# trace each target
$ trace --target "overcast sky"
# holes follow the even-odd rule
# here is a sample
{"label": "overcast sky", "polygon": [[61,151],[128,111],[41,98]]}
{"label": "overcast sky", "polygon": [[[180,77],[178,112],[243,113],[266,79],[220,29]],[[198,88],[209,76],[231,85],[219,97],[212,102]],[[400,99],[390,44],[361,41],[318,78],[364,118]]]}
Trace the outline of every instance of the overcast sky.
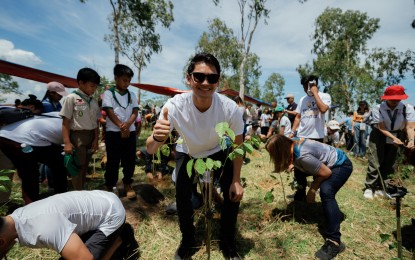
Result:
{"label": "overcast sky", "polygon": [[[11,62],[75,78],[78,70],[83,67],[91,67],[97,70],[99,74],[111,79],[114,62],[114,55],[108,43],[103,41],[104,35],[109,33],[107,18],[112,10],[109,1],[88,0],[86,4],[82,4],[77,0],[38,0],[34,1],[16,0],[2,0],[0,12],[0,58]],[[295,67],[312,60],[311,50],[312,46],[310,36],[314,31],[314,20],[328,7],[338,7],[344,10],[357,10],[368,13],[370,18],[380,18],[380,28],[368,43],[368,47],[394,47],[401,51],[409,49],[415,51],[415,30],[410,25],[415,16],[415,5],[413,0],[308,0],[304,5],[292,0],[269,0],[267,6],[271,11],[268,25],[260,23],[255,33],[251,50],[259,56],[262,69],[261,86],[273,71],[281,74],[286,80],[285,93],[293,93],[297,100],[304,95]],[[151,63],[142,73],[142,83],[152,84],[184,89],[182,71],[187,59],[194,53],[195,46],[201,34],[207,30],[208,21],[218,16],[239,35],[240,14],[236,0],[222,0],[222,4],[217,7],[209,0],[173,0],[174,8],[174,20],[169,31],[163,28],[160,32],[163,49],[161,53],[152,57]],[[25,94],[33,93],[42,99],[45,90],[45,84],[16,78]],[[415,104],[415,81],[410,77],[401,83],[410,95],[409,103]],[[121,57],[121,62],[134,67],[127,59]],[[16,96],[10,96],[8,102],[13,101]]]}

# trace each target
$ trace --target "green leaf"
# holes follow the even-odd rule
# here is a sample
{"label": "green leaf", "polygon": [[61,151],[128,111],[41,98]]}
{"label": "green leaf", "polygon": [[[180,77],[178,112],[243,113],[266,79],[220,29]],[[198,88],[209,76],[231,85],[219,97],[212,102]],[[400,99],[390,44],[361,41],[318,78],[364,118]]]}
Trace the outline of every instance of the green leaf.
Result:
{"label": "green leaf", "polygon": [[183,143],[183,139],[180,137],[181,138],[177,139],[176,144],[182,144]]}
{"label": "green leaf", "polygon": [[215,163],[211,158],[207,158],[206,161],[206,166],[208,170],[212,170],[214,168],[215,164]]}
{"label": "green leaf", "polygon": [[216,169],[221,168],[222,164],[222,162],[218,160],[219,161],[215,161],[215,163]]}
{"label": "green leaf", "polygon": [[275,176],[271,174],[270,173],[270,177],[274,179],[277,179],[276,176]]}
{"label": "green leaf", "polygon": [[0,175],[6,174],[10,174],[16,172],[14,170],[6,169],[2,169],[4,170],[0,170]]}
{"label": "green leaf", "polygon": [[391,235],[389,234],[383,234],[383,233],[379,235],[381,239],[381,243],[383,243],[388,240],[389,240],[389,239]]}
{"label": "green leaf", "polygon": [[164,156],[169,157],[170,155],[170,149],[168,145],[166,144],[165,144],[161,146],[161,152]]}
{"label": "green leaf", "polygon": [[231,153],[228,155],[228,157],[230,160],[234,160],[236,157],[235,151]]}
{"label": "green leaf", "polygon": [[200,158],[196,160],[195,165],[195,169],[198,174],[203,175],[206,170],[206,164],[203,160],[203,159]]}
{"label": "green leaf", "polygon": [[7,192],[5,193],[9,192],[9,189],[2,185],[0,185],[0,192]]}
{"label": "green leaf", "polygon": [[221,150],[223,151],[227,149],[227,137],[223,136],[220,138],[219,144],[220,143]]}
{"label": "green leaf", "polygon": [[11,181],[9,177],[7,176],[0,176],[0,181]]}
{"label": "green leaf", "polygon": [[244,153],[244,150],[240,148],[238,148],[233,151],[235,152],[237,156],[242,157],[243,157]]}
{"label": "green leaf", "polygon": [[270,192],[269,190],[265,195],[264,200],[268,203],[272,203],[274,199],[274,196],[272,192],[273,190],[272,188]]}
{"label": "green leaf", "polygon": [[218,123],[215,127],[215,130],[219,136],[219,137],[223,137],[226,133],[229,128],[229,124],[226,122],[222,122]]}
{"label": "green leaf", "polygon": [[244,142],[243,145],[245,149],[248,153],[252,153],[254,149],[252,145],[249,143]]}
{"label": "green leaf", "polygon": [[229,137],[232,141],[233,143],[235,140],[235,134],[233,130],[229,128],[228,128],[226,132],[227,132],[227,136],[229,136]]}
{"label": "green leaf", "polygon": [[191,159],[191,161],[190,159],[186,165],[186,168],[189,178],[192,176],[193,165],[194,163],[194,159]]}
{"label": "green leaf", "polygon": [[395,249],[397,247],[397,243],[395,242],[393,242],[389,244],[389,250]]}

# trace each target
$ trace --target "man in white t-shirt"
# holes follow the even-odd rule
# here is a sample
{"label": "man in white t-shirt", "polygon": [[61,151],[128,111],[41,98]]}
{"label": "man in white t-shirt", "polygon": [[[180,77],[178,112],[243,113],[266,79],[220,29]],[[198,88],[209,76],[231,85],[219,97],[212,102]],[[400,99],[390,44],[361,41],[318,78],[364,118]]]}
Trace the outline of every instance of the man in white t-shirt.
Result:
{"label": "man in white t-shirt", "polygon": [[[125,220],[125,210],[120,200],[114,193],[96,190],[94,191],[76,191],[59,194],[32,203],[23,207],[17,209],[10,215],[0,218],[0,259],[14,245],[16,239],[21,246],[25,246],[33,248],[49,248],[55,250],[65,259],[103,259],[103,256],[110,250],[114,250],[111,246],[121,231]],[[88,233],[88,238],[83,242],[83,235]]]}
{"label": "man in white t-shirt", "polygon": [[263,141],[267,140],[266,139],[266,136],[262,134],[261,135],[261,130],[259,126],[259,122],[257,121],[252,121],[252,122],[247,128],[247,130],[245,138],[246,141],[250,140],[254,137],[256,136],[262,140]]}
{"label": "man in white t-shirt", "polygon": [[[301,138],[305,138],[323,142],[324,137],[325,119],[325,113],[329,110],[331,103],[331,96],[326,93],[320,92],[318,86],[318,77],[314,75],[308,75],[301,78],[301,83],[306,94],[306,95],[301,98],[296,109],[297,115],[296,115],[292,129],[293,134],[290,135],[291,137],[296,136]],[[293,199],[301,201],[305,199],[305,189],[307,184],[306,175],[298,169],[294,169],[294,174],[299,186]]]}
{"label": "man in white t-shirt", "polygon": [[[67,174],[64,165],[63,149],[61,145],[63,144],[62,129],[62,119],[57,112],[50,112],[4,126],[0,130],[0,148],[3,152],[10,160],[16,168],[19,176],[22,182],[22,196],[26,204],[30,203],[39,199],[39,168],[38,163],[42,163],[50,168],[53,174],[53,187],[55,193],[67,192]],[[21,144],[32,147],[32,151],[26,152],[22,152]]]}
{"label": "man in white t-shirt", "polygon": [[195,242],[195,227],[193,223],[193,209],[191,201],[193,179],[197,174],[193,170],[190,178],[187,172],[186,165],[192,158],[208,158],[222,161],[222,167],[212,171],[219,180],[224,199],[221,214],[220,247],[227,258],[240,259],[235,246],[236,221],[240,202],[243,196],[244,190],[241,184],[240,174],[242,163],[242,158],[238,157],[233,160],[227,160],[227,150],[223,151],[219,145],[220,139],[214,128],[219,123],[227,122],[235,134],[235,144],[239,145],[243,142],[242,137],[244,125],[241,112],[235,102],[223,95],[215,93],[219,85],[220,71],[220,66],[218,61],[213,55],[205,53],[197,54],[191,59],[187,70],[186,81],[191,88],[191,92],[178,95],[168,100],[162,110],[161,114],[154,127],[153,133],[147,140],[147,151],[153,155],[167,139],[173,128],[177,130],[184,143],[176,145],[176,171],[177,175],[176,186],[176,198],[180,229],[182,234],[181,244],[176,252],[175,259],[189,259],[194,252]]}

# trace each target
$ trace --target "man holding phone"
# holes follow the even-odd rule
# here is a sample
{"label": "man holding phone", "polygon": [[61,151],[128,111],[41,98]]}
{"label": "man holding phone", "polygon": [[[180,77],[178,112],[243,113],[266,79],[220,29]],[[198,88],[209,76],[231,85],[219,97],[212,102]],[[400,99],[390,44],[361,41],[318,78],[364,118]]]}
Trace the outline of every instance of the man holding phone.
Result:
{"label": "man holding phone", "polygon": [[[306,94],[306,95],[301,98],[296,109],[297,114],[292,127],[292,133],[290,137],[297,137],[310,139],[323,142],[325,134],[324,127],[325,129],[325,112],[329,110],[331,103],[331,96],[327,93],[320,92],[318,86],[318,77],[314,75],[307,75],[301,78],[301,83]],[[306,196],[305,190],[307,182],[306,175],[297,169],[293,172],[299,186],[294,196],[294,200],[304,201]]]}

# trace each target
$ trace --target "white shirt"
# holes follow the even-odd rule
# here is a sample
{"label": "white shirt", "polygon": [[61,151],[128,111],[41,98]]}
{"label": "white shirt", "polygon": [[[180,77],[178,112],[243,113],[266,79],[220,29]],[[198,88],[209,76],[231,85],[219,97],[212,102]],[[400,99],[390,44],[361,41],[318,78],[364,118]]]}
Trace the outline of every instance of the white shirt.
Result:
{"label": "white shirt", "polygon": [[[112,108],[113,112],[118,118],[122,122],[126,122],[130,118],[134,108],[138,109],[138,105],[137,98],[133,92],[128,90],[122,96],[115,88],[114,93],[110,90],[106,90],[104,93],[102,108]],[[120,128],[113,123],[108,117],[106,123],[106,131],[120,132]],[[131,124],[130,129],[129,127],[130,132],[135,130],[135,124]],[[130,94],[130,101],[129,98],[128,91]]]}
{"label": "white shirt", "polygon": [[246,133],[247,137],[248,135],[251,136],[260,136],[261,134],[261,129],[260,127],[256,127],[258,128],[254,131],[253,127],[251,126],[253,125],[249,125],[247,128]]}
{"label": "white shirt", "polygon": [[282,116],[279,123],[280,127],[285,127],[284,130],[284,136],[288,136],[292,133],[291,126],[291,122],[287,116]]}
{"label": "white shirt", "polygon": [[[397,130],[404,130],[406,122],[411,122],[415,122],[415,113],[414,109],[412,105],[406,105],[406,120],[405,122],[405,117],[403,113],[404,104],[401,102],[392,110],[387,106],[386,102],[382,102],[381,104],[376,106],[372,111],[372,122],[370,123],[377,124],[383,122],[385,127],[388,131]],[[396,112],[396,117],[394,123],[394,127],[395,128],[391,129],[391,119]],[[389,113],[391,116],[390,118]]]}
{"label": "white shirt", "polygon": [[[324,138],[324,133],[325,123],[324,117],[325,113],[321,113],[317,106],[314,96],[304,95],[300,100],[297,107],[296,112],[300,114],[301,117],[297,135],[298,137],[319,139]],[[331,103],[331,99],[330,95],[326,93],[318,92],[318,94],[323,103],[330,107]]]}
{"label": "white shirt", "polygon": [[[164,112],[164,107],[168,108],[168,118],[171,125],[171,129],[176,129],[183,140],[183,143],[176,146],[176,150],[190,155],[195,158],[204,158],[221,150],[219,143],[219,136],[214,129],[218,123],[227,122],[229,126],[234,132],[235,136],[242,135],[244,126],[241,112],[235,102],[227,97],[218,93],[214,93],[212,97],[212,103],[209,109],[204,112],[200,112],[193,103],[192,97],[193,93],[189,92],[183,94],[177,95],[167,101],[162,110]],[[160,119],[163,118],[163,113],[160,113]]]}
{"label": "white shirt", "polygon": [[125,210],[120,200],[114,193],[96,190],[94,191],[73,191],[55,195],[32,203],[23,207],[17,209],[10,215],[15,222],[15,226],[18,236],[19,243],[23,246],[35,248],[48,248],[53,249],[60,253],[66,244],[71,234],[74,233],[81,235],[89,231],[98,229],[108,236],[118,229],[125,221]]}
{"label": "white shirt", "polygon": [[36,116],[13,123],[4,126],[0,128],[0,136],[7,139],[20,143],[24,143],[31,146],[49,146],[53,144],[57,144],[58,145],[63,144],[62,129],[62,119],[59,115],[59,112],[50,112],[45,114],[52,117],[40,116]]}

